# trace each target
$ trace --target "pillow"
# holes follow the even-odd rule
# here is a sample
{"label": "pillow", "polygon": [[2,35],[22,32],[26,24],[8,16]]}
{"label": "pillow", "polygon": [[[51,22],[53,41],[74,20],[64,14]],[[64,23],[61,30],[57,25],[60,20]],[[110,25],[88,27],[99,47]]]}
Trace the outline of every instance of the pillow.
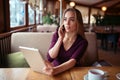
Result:
{"label": "pillow", "polygon": [[14,52],[16,53],[12,53],[7,55],[8,67],[13,68],[20,67],[18,68],[25,67],[29,67],[29,66],[22,53],[23,52]]}

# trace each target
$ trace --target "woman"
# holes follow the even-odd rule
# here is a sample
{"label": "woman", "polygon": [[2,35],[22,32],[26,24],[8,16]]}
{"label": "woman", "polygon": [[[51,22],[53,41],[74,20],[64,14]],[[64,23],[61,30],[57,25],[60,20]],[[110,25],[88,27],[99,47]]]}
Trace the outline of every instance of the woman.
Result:
{"label": "woman", "polygon": [[[75,66],[81,66],[80,61],[80,60],[84,53],[87,47],[88,43],[86,39],[85,39],[83,23],[82,17],[80,11],[76,10],[78,9],[71,8],[69,8],[65,10],[63,16],[62,24],[56,32],[54,33],[53,38],[51,42],[50,49],[49,47],[48,56],[47,54],[48,61],[46,61],[46,66],[43,71],[43,73],[47,74],[48,75],[55,75],[67,70]],[[52,63],[52,64],[50,63],[51,61]]]}

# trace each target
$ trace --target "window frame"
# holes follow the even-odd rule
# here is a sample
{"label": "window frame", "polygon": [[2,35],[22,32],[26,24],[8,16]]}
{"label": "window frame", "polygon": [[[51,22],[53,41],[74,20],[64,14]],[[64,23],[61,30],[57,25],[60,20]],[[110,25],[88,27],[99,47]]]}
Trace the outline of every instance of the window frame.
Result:
{"label": "window frame", "polygon": [[[10,31],[21,28],[32,26],[39,25],[40,24],[40,19],[38,19],[39,21],[36,21],[36,16],[37,14],[35,10],[34,11],[34,17],[33,15],[34,19],[34,23],[33,24],[29,24],[29,13],[28,8],[29,4],[27,3],[25,3],[25,20],[24,18],[25,22],[24,25],[22,25],[11,27],[11,24],[10,27]],[[9,4],[9,9],[10,9],[10,5]],[[40,18],[40,14],[38,17]],[[10,16],[9,15],[9,17],[10,17]],[[9,10],[9,11],[10,11],[10,10]]]}

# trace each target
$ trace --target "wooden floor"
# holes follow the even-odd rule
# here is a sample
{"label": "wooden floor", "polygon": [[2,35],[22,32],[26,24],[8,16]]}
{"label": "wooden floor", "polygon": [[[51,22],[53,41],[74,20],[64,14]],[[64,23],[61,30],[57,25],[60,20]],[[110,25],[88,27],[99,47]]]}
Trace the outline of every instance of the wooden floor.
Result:
{"label": "wooden floor", "polygon": [[108,50],[101,49],[100,46],[100,42],[98,40],[98,53],[100,61],[101,59],[109,62],[113,65],[116,66],[120,66],[120,47],[118,47],[117,51],[118,52],[114,53],[113,49],[109,47]]}

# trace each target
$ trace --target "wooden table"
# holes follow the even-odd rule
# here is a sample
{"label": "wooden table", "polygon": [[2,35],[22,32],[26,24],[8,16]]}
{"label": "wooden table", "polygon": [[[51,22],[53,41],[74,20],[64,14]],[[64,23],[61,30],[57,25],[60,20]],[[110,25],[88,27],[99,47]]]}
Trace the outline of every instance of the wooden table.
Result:
{"label": "wooden table", "polygon": [[71,76],[72,76],[72,80],[84,80],[83,77],[84,79],[84,75],[86,75],[89,69],[91,69],[95,68],[100,69],[107,72],[108,74],[108,80],[117,80],[116,76],[114,76],[118,73],[120,73],[120,67],[83,67],[79,68],[74,68],[70,70]]}
{"label": "wooden table", "polygon": [[35,72],[29,68],[0,68],[0,80],[84,80],[83,77],[84,79],[84,75],[86,75],[89,69],[96,68],[103,70],[108,72],[109,74],[108,80],[116,80],[116,76],[114,76],[118,73],[120,73],[120,67],[79,67],[79,68],[77,67],[75,68],[73,68],[58,75],[54,76],[49,76],[36,72]]}
{"label": "wooden table", "polygon": [[30,70],[29,68],[0,68],[0,80],[26,80],[28,74]]}

